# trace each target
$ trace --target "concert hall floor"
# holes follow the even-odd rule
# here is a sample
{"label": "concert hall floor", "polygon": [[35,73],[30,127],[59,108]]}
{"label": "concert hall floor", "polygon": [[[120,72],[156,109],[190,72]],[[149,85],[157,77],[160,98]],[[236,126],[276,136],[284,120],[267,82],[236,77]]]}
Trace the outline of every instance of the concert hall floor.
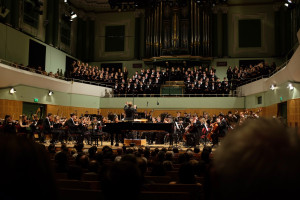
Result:
{"label": "concert hall floor", "polygon": [[[123,146],[122,142],[121,144],[120,142],[119,146],[114,146],[116,145],[111,146],[111,143],[107,141],[103,141],[102,146],[100,141],[99,140],[99,145],[97,146],[98,150],[103,150],[101,149],[105,146],[108,146],[112,148],[114,151]],[[161,148],[165,147],[166,148],[170,147],[170,145],[168,144],[150,144],[152,145],[146,144],[145,146],[141,146],[142,147],[146,147],[146,146],[150,147],[151,150],[157,148],[161,149]],[[187,147],[182,144],[184,143],[178,143],[180,144],[176,144],[172,145],[172,147],[178,147],[179,151],[180,152],[184,152],[189,148],[193,149],[194,151],[194,147]],[[75,144],[74,142],[70,142],[66,143],[68,148],[73,148]],[[84,143],[84,150],[88,150],[92,145],[88,145],[85,141]],[[47,142],[43,144],[47,147],[48,147],[50,143],[49,139],[45,141]],[[60,148],[61,147],[61,143],[59,142],[55,144],[56,148]],[[205,145],[201,143],[201,144],[197,146],[199,147],[202,152],[202,150]],[[206,146],[212,146],[212,144],[211,143],[207,143]],[[140,146],[133,146],[137,148],[140,147]],[[213,152],[215,149],[216,148],[212,148]]]}

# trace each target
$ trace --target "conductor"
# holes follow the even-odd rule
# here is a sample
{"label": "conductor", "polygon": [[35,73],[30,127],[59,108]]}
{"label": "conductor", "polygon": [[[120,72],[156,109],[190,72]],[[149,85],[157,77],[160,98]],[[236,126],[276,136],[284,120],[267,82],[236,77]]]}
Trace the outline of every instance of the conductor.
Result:
{"label": "conductor", "polygon": [[136,111],[136,107],[137,108],[135,104],[133,107],[132,102],[126,102],[125,107],[124,105],[125,116],[126,114],[125,119],[126,120],[134,120],[134,116]]}

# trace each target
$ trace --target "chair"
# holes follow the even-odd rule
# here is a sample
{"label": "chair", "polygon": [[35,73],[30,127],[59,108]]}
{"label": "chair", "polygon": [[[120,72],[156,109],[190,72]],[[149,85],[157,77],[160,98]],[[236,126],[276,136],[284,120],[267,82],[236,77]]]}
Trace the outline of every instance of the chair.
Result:
{"label": "chair", "polygon": [[88,197],[90,199],[103,199],[102,194],[103,193],[99,190],[95,190],[77,189],[59,189],[59,199],[62,200],[70,199],[75,200],[82,200],[87,198]]}
{"label": "chair", "polygon": [[64,179],[68,179],[67,174],[68,173],[55,173],[55,177],[57,180]]}
{"label": "chair", "polygon": [[61,180],[57,180],[57,185],[59,189],[85,189],[89,190],[94,189],[100,189],[100,182],[96,181],[88,181],[70,180],[65,180],[59,179]]}
{"label": "chair", "polygon": [[97,174],[93,174],[86,173],[82,174],[82,180],[85,181],[99,181],[99,175]]}
{"label": "chair", "polygon": [[140,199],[143,200],[171,200],[169,199],[176,200],[190,200],[192,199],[190,194],[187,192],[148,192],[142,191],[140,195]]}
{"label": "chair", "polygon": [[171,177],[169,176],[145,176],[145,178],[144,176],[145,180],[151,181],[155,183],[164,183],[168,184],[171,180]]}
{"label": "chair", "polygon": [[203,191],[203,186],[200,184],[148,184],[143,188],[146,188],[147,191],[158,192],[186,192],[190,194],[193,200],[196,200],[203,199],[204,192]]}

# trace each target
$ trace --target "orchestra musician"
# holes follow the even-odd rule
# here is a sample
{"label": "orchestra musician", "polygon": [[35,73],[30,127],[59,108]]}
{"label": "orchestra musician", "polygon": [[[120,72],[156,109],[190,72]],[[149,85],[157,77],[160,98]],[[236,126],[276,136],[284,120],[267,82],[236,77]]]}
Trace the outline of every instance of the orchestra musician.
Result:
{"label": "orchestra musician", "polygon": [[78,127],[79,124],[74,122],[77,122],[77,115],[73,113],[72,114],[71,112],[70,117],[65,123],[65,127],[66,125],[68,129],[68,137],[72,136],[70,135],[75,135],[76,137],[76,142],[78,143],[82,142],[80,138],[80,134],[81,134]]}
{"label": "orchestra musician", "polygon": [[198,122],[198,118],[195,114],[194,116],[190,118],[190,123],[185,129],[184,138],[186,141],[186,146],[194,146],[199,145],[200,140],[199,131],[199,126],[201,125],[199,121]]}
{"label": "orchestra musician", "polygon": [[5,134],[14,135],[16,135],[17,130],[16,129],[16,123],[13,121],[11,116],[9,115],[5,115],[5,118],[3,122],[3,130]]}
{"label": "orchestra musician", "polygon": [[[119,140],[120,142],[119,136],[121,133],[121,141],[123,144],[124,138],[122,137],[124,137],[122,133],[118,131],[117,131],[112,135],[111,136],[111,145],[113,145],[114,136],[115,134],[115,146],[119,146]],[[113,119],[113,122],[111,123],[119,123],[119,120],[117,115],[115,115]]]}
{"label": "orchestra musician", "polygon": [[39,120],[37,114],[33,114],[32,117],[32,121],[30,125],[30,128],[31,130],[28,137],[31,139],[34,139],[34,134],[39,132],[39,129],[38,124]]}
{"label": "orchestra musician", "polygon": [[65,121],[63,120],[61,120],[60,116],[56,115],[54,117],[53,125],[53,129],[52,133],[53,137],[52,139],[52,143],[57,143],[55,142],[60,141],[62,145],[65,138],[66,140],[65,131],[63,128]]}
{"label": "orchestra musician", "polygon": [[97,137],[100,133],[99,127],[101,126],[101,122],[99,121],[98,121],[97,117],[93,117],[93,119],[91,123],[91,128],[92,126],[91,132],[91,136],[90,134],[91,138],[90,137],[91,141],[91,146],[93,143],[94,140],[95,142],[95,143],[98,147],[98,137]]}
{"label": "orchestra musician", "polygon": [[19,117],[18,132],[26,135],[29,133],[29,129],[30,129],[29,127],[30,125],[26,115],[20,115]]}
{"label": "orchestra musician", "polygon": [[[169,137],[170,145],[173,145],[173,140],[175,132],[175,129],[172,129],[174,130],[167,134]],[[164,122],[162,123],[173,123],[173,119],[171,115],[166,115],[165,119],[164,117]],[[175,128],[174,126],[173,128]]]}
{"label": "orchestra musician", "polygon": [[176,144],[183,139],[182,138],[182,137],[185,131],[185,129],[183,123],[183,119],[184,118],[180,117],[178,118],[178,122],[175,122],[175,142]]}
{"label": "orchestra musician", "polygon": [[45,134],[50,134],[50,135],[52,134],[53,124],[53,117],[52,113],[48,113],[46,118],[43,121],[43,130],[44,131],[40,132],[39,138],[41,143],[45,143]]}
{"label": "orchestra musician", "polygon": [[216,119],[216,123],[213,123],[212,126],[213,126],[212,128],[213,132],[211,136],[213,145],[213,147],[217,145],[218,145],[219,141],[219,137],[224,137],[227,133],[228,129],[228,125],[226,119],[225,119],[223,114],[221,112],[218,117]]}

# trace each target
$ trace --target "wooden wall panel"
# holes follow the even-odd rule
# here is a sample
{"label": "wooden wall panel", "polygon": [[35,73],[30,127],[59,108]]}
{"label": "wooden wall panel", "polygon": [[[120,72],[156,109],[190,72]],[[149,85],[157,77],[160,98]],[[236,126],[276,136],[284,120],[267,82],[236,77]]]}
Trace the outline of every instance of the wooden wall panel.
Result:
{"label": "wooden wall panel", "polygon": [[87,111],[89,115],[90,114],[98,114],[98,109],[94,108],[90,108],[76,107],[67,106],[51,105],[47,105],[47,113],[52,113],[54,115],[58,115],[65,118],[69,118],[71,113],[77,113],[78,116],[84,115]]}
{"label": "wooden wall panel", "polygon": [[[186,109],[176,110],[158,109],[138,109],[138,112],[142,112],[147,111],[147,114],[149,111],[153,111],[153,116],[156,117],[161,114],[163,113],[167,113],[173,115],[171,116],[176,116],[177,112],[181,112],[182,117],[184,113],[189,113],[193,114],[197,113],[199,117],[200,116],[204,114],[202,113],[205,112],[209,113],[209,115],[217,115],[221,113],[226,114],[229,112],[227,111],[232,111],[233,113],[237,110],[239,111],[239,112],[244,110],[245,109]],[[125,111],[122,109],[100,109],[101,113],[103,116],[107,116],[109,112],[119,115]]]}
{"label": "wooden wall panel", "polygon": [[277,117],[278,113],[278,104],[273,104],[273,105],[266,107],[263,108],[262,116],[268,118],[270,118],[274,116]]}
{"label": "wooden wall panel", "polygon": [[289,100],[287,103],[287,122],[289,127],[293,127],[297,129],[299,134],[300,134],[300,99],[292,99],[294,100]]}
{"label": "wooden wall panel", "polygon": [[[87,108],[66,106],[52,105],[46,105],[47,113],[51,112],[52,114],[57,115],[64,117],[70,118],[69,117],[71,113],[77,113],[78,116],[83,115],[87,112],[90,114],[96,114],[100,113],[104,116],[107,116],[109,112],[116,114],[120,114],[124,112],[123,108],[115,109],[105,109]],[[226,115],[230,111],[235,112],[236,110],[240,111],[244,111],[244,109],[184,109],[178,110],[156,109],[138,109],[138,112],[153,111],[153,116],[157,117],[159,115],[163,113],[167,113],[173,115],[171,116],[176,116],[176,114],[179,110],[183,115],[184,112],[188,113],[202,115],[204,111],[210,114],[208,115],[217,115],[221,112]],[[4,118],[7,113],[12,116],[14,120],[18,119],[19,115],[22,115],[23,106],[23,102],[21,101],[8,100],[0,99],[0,118]],[[297,128],[300,135],[300,99],[295,99],[293,100],[289,100],[287,106],[288,112],[287,120],[288,126]],[[259,115],[263,117],[269,117],[277,116],[278,112],[278,103],[270,106],[262,108],[262,112]],[[259,109],[257,108],[253,109],[247,109],[255,112]]]}
{"label": "wooden wall panel", "polygon": [[0,118],[3,119],[4,119],[7,114],[12,116],[13,118],[13,120],[18,120],[20,115],[22,115],[23,107],[23,102],[21,101],[10,100],[0,99]]}

